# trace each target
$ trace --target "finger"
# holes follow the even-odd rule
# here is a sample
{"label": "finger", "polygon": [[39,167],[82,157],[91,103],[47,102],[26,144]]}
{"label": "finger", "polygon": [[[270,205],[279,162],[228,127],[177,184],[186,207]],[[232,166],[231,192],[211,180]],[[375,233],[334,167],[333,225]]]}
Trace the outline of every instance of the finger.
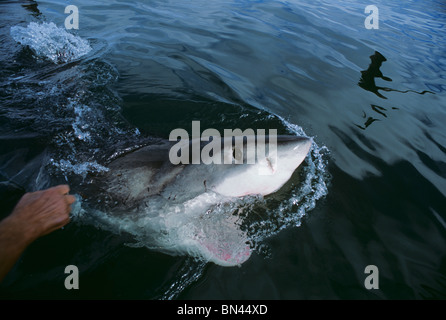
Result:
{"label": "finger", "polygon": [[75,196],[71,195],[65,195],[65,197],[64,197],[67,204],[70,205],[76,201],[76,200]]}
{"label": "finger", "polygon": [[58,185],[60,186],[56,186],[51,189],[55,190],[58,193],[64,195],[69,193],[70,189],[68,185]]}

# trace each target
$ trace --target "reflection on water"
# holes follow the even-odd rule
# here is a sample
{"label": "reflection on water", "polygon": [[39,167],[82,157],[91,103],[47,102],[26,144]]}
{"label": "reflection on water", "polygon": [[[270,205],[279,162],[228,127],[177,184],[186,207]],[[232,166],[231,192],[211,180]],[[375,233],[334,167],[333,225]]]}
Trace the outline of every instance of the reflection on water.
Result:
{"label": "reflection on water", "polygon": [[38,4],[36,1],[32,0],[26,3],[22,4],[22,8],[23,7],[30,12],[33,16],[38,17],[42,14],[38,8]]}
{"label": "reflection on water", "polygon": [[[365,90],[373,93],[380,98],[385,99],[389,99],[381,94],[379,90],[390,92],[409,93],[409,92],[418,94],[423,95],[427,93],[435,94],[436,93],[426,90],[419,92],[412,90],[407,90],[403,91],[387,87],[377,86],[375,80],[377,78],[384,80],[388,82],[392,82],[393,81],[390,77],[384,76],[380,69],[382,65],[387,60],[380,52],[376,51],[371,57],[370,55],[371,62],[368,69],[361,71],[361,77],[358,83],[359,86]],[[376,121],[381,121],[381,119],[369,116],[364,112],[362,117],[366,119],[363,126],[357,124],[356,126],[364,130]],[[389,111],[385,108],[371,103],[371,110],[387,119],[387,114],[385,113]],[[392,110],[398,110],[399,108],[395,107],[391,107]]]}
{"label": "reflection on water", "polygon": [[407,93],[411,92],[423,95],[426,93],[430,93],[435,94],[432,92],[427,90],[419,92],[412,90],[407,90],[403,91],[386,87],[377,86],[375,82],[375,78],[380,78],[384,80],[389,82],[393,81],[392,79],[383,75],[380,69],[383,62],[388,61],[379,51],[375,51],[374,55],[370,56],[371,62],[367,70],[361,71],[361,78],[358,85],[365,90],[375,93],[379,97],[383,99],[388,99],[377,90],[382,90],[388,92],[393,91],[403,93]]}
{"label": "reflection on water", "polygon": [[[363,130],[364,130],[376,121],[381,121],[380,119],[372,117],[373,116],[367,116],[367,115],[363,110],[363,118],[366,119],[363,126],[359,125],[355,125],[359,128]],[[388,113],[388,109],[385,108],[377,105],[371,104],[371,110],[386,118],[388,117],[386,113],[387,111]],[[393,110],[397,110],[400,108],[394,107],[390,108]]]}
{"label": "reflection on water", "polygon": [[367,70],[361,71],[361,78],[359,82],[359,86],[366,90],[374,93],[381,98],[388,99],[381,94],[380,94],[378,90],[383,90],[388,91],[391,89],[377,86],[375,82],[375,78],[380,78],[386,81],[393,81],[390,78],[383,75],[380,69],[383,62],[388,60],[379,52],[375,51],[374,55],[370,56],[371,62]]}

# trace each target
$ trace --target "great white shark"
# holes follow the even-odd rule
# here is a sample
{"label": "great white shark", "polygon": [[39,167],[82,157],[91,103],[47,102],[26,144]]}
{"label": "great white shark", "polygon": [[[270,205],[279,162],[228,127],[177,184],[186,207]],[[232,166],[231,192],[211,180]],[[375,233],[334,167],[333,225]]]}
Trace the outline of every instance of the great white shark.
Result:
{"label": "great white shark", "polygon": [[[95,194],[88,201],[107,214],[108,223],[120,224],[119,230],[127,231],[138,236],[139,240],[158,250],[171,254],[188,254],[225,266],[240,265],[250,257],[251,253],[247,237],[230,213],[221,218],[222,212],[218,211],[219,218],[212,217],[214,208],[247,196],[267,196],[279,190],[290,178],[307,156],[312,144],[312,138],[286,135],[288,136],[277,136],[274,140],[267,137],[227,137],[219,138],[222,147],[211,151],[214,159],[221,157],[221,163],[199,164],[173,164],[169,155],[177,142],[161,140],[115,158],[107,165],[108,171],[94,178],[89,185],[90,190],[89,194]],[[255,161],[250,161],[253,154],[249,150],[257,150],[259,139],[265,143],[266,149],[255,153]],[[208,147],[210,142],[199,140],[200,149]]]}

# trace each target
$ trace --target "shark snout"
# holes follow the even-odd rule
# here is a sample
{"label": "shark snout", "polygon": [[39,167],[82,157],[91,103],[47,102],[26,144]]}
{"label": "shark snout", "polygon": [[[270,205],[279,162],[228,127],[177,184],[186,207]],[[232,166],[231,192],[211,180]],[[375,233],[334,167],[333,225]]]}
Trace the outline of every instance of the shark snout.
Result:
{"label": "shark snout", "polygon": [[290,152],[294,153],[301,157],[304,156],[305,158],[310,149],[313,142],[312,138],[293,136],[284,136],[280,137],[279,135],[278,140],[279,149],[280,147],[283,151]]}
{"label": "shark snout", "polygon": [[305,138],[307,137],[303,138],[297,139],[299,140],[295,142],[295,147],[292,149],[295,151],[299,154],[303,153],[308,154],[312,145],[313,141],[311,138]]}
{"label": "shark snout", "polygon": [[278,169],[289,171],[288,174],[291,174],[291,171],[293,171],[304,161],[308,154],[311,148],[313,141],[311,138],[294,136],[283,136],[278,138],[277,152],[278,160]]}

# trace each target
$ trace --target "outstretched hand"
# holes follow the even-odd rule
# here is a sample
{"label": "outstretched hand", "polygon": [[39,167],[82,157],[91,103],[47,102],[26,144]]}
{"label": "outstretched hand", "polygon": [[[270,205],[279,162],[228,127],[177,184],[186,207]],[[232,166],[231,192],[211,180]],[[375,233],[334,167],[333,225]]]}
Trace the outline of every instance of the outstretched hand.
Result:
{"label": "outstretched hand", "polygon": [[75,202],[75,197],[67,194],[70,190],[68,185],[61,185],[45,190],[27,193],[20,199],[9,218],[18,220],[22,225],[23,232],[33,240],[52,232],[64,226],[70,221],[69,214],[71,210],[71,204]]}
{"label": "outstretched hand", "polygon": [[19,200],[12,213],[0,223],[0,282],[27,246],[40,237],[50,233],[66,225],[70,220],[69,214],[71,210],[71,204],[75,202],[75,197],[68,194],[69,190],[69,186],[65,185],[61,185],[44,190],[27,193]]}

